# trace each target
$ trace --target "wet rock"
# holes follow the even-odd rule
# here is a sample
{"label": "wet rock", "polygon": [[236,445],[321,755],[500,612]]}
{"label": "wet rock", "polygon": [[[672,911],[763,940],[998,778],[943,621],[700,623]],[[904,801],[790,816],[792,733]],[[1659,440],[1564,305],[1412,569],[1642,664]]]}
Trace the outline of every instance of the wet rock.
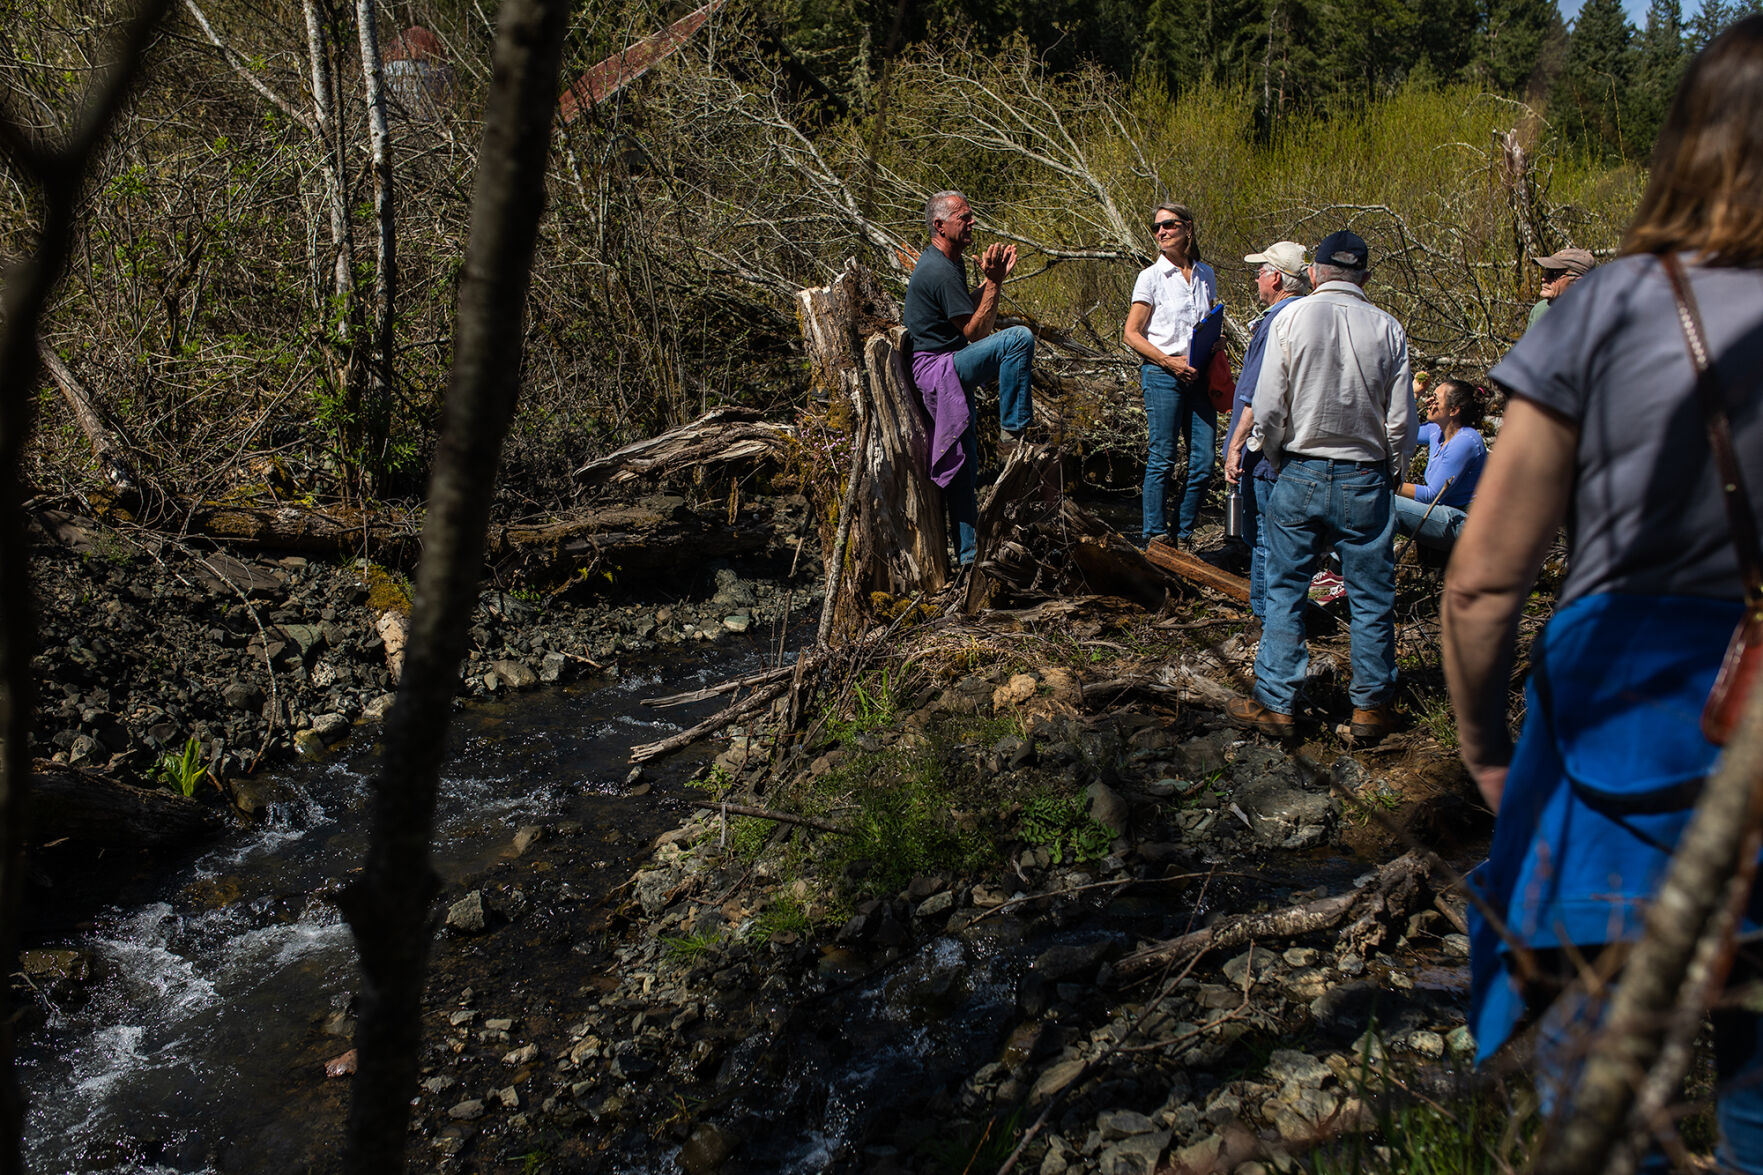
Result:
{"label": "wet rock", "polygon": [[711,1123],[701,1123],[694,1130],[679,1152],[678,1161],[680,1168],[688,1175],[713,1175],[726,1161],[734,1151],[734,1140],[719,1127]]}
{"label": "wet rock", "polygon": [[488,930],[488,914],[482,892],[475,889],[450,906],[446,918],[446,926],[458,932],[468,934],[479,934]]}
{"label": "wet rock", "polygon": [[433,1096],[437,1096],[455,1087],[458,1083],[456,1079],[451,1076],[442,1074],[429,1077],[423,1080],[421,1084],[423,1089]]}
{"label": "wet rock", "polygon": [[534,825],[527,825],[521,827],[517,830],[513,839],[513,850],[517,856],[525,854],[531,847],[544,839],[545,831],[542,826]]}
{"label": "wet rock", "polygon": [[567,658],[561,653],[553,651],[543,654],[537,676],[539,681],[546,684],[554,684],[563,678],[567,664]]}
{"label": "wet rock", "polygon": [[1334,824],[1335,805],[1328,796],[1307,792],[1289,785],[1278,776],[1258,778],[1243,786],[1238,793],[1238,803],[1248,816],[1255,838],[1264,844],[1285,849],[1303,849],[1324,843]]}
{"label": "wet rock", "polygon": [[303,757],[314,758],[322,756],[327,749],[327,745],[322,737],[317,732],[310,729],[302,729],[293,736],[294,749]]}
{"label": "wet rock", "polygon": [[222,692],[222,698],[228,707],[235,710],[251,712],[260,710],[264,701],[263,691],[256,684],[235,679]]}
{"label": "wet rock", "polygon": [[1444,953],[1449,957],[1467,959],[1470,954],[1470,945],[1468,937],[1462,934],[1453,933],[1443,936],[1441,943]]}
{"label": "wet rock", "polygon": [[723,617],[722,624],[726,630],[736,633],[744,633],[748,631],[752,623],[751,615],[744,613],[737,613]]}
{"label": "wet rock", "polygon": [[493,1101],[508,1109],[517,1109],[520,1104],[520,1098],[517,1088],[511,1085],[500,1089],[492,1090],[489,1096],[489,1100]]}
{"label": "wet rock", "polygon": [[1115,944],[1112,938],[1098,938],[1087,942],[1056,945],[1041,953],[1031,965],[1031,969],[1046,982],[1053,983],[1090,973]]}
{"label": "wet rock", "polygon": [[454,1120],[463,1121],[469,1121],[477,1119],[483,1116],[486,1110],[484,1101],[480,1099],[469,1099],[456,1104],[448,1110],[448,1116]]}
{"label": "wet rock", "polygon": [[337,1078],[355,1075],[357,1065],[357,1050],[351,1049],[330,1059],[325,1062],[325,1077],[330,1078]]}
{"label": "wet rock", "polygon": [[363,707],[363,718],[374,721],[383,721],[390,712],[396,700],[396,695],[392,693],[378,694]]}
{"label": "wet rock", "polygon": [[511,1051],[501,1058],[504,1065],[516,1067],[530,1063],[537,1059],[539,1054],[539,1047],[535,1044],[529,1043],[519,1048]]}
{"label": "wet rock", "polygon": [[1407,1044],[1410,1049],[1424,1056],[1435,1059],[1443,1057],[1446,1047],[1444,1038],[1437,1033],[1429,1030],[1418,1030],[1408,1035]]}
{"label": "wet rock", "polygon": [[335,712],[328,712],[314,716],[309,727],[328,746],[338,741],[348,733],[351,724],[345,715]]}
{"label": "wet rock", "polygon": [[490,668],[491,672],[501,683],[514,690],[523,690],[531,688],[538,683],[538,675],[523,662],[511,659],[499,659],[492,662]]}
{"label": "wet rock", "polygon": [[914,911],[915,917],[928,919],[949,913],[955,905],[955,894],[946,891],[931,896],[918,905]]}
{"label": "wet rock", "polygon": [[1289,1086],[1263,1104],[1262,1113],[1279,1132],[1282,1139],[1295,1143],[1306,1143],[1322,1135],[1340,1105],[1336,1094],[1319,1089]]}

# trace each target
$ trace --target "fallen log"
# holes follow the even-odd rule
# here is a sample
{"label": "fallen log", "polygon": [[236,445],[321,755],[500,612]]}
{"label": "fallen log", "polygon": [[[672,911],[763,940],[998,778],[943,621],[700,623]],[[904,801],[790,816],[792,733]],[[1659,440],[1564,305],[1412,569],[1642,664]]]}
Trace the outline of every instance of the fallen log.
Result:
{"label": "fallen log", "polygon": [[666,708],[694,703],[744,688],[769,684],[794,675],[796,666],[792,664],[734,679],[701,689],[654,698],[641,699],[640,705],[657,708]]}
{"label": "fallen log", "polygon": [[1234,949],[1252,941],[1270,938],[1292,938],[1337,926],[1354,916],[1341,937],[1345,948],[1360,955],[1384,943],[1404,925],[1411,910],[1422,903],[1430,868],[1419,854],[1410,852],[1380,867],[1370,880],[1353,890],[1273,912],[1224,918],[1211,926],[1143,948],[1121,959],[1116,973],[1127,978],[1142,975],[1166,963],[1186,961],[1212,950]]}
{"label": "fallen log", "polygon": [[732,469],[782,461],[795,437],[794,427],[761,419],[758,413],[748,409],[718,408],[689,423],[650,438],[637,441],[575,469],[573,477],[586,486],[625,484],[657,472],[676,472],[716,468]]}
{"label": "fallen log", "polygon": [[1247,580],[1219,569],[1194,556],[1165,543],[1151,542],[1143,555],[1151,564],[1183,580],[1221,593],[1239,602],[1247,604],[1250,598],[1250,587]]}
{"label": "fallen log", "polygon": [[110,773],[38,759],[33,764],[27,816],[30,839],[38,845],[64,840],[94,847],[115,848],[180,848],[211,840],[225,830],[225,821],[218,811],[169,790],[141,788],[124,782]]}
{"label": "fallen log", "polygon": [[135,474],[124,454],[127,447],[115,438],[93,403],[85,388],[49,346],[39,340],[38,347],[39,357],[88,440],[99,468],[112,486],[122,490],[135,489]]}
{"label": "fallen log", "polygon": [[[486,563],[503,571],[519,568],[543,578],[563,579],[607,574],[615,578],[676,573],[680,565],[761,553],[778,540],[772,512],[750,504],[729,513],[692,510],[682,498],[657,495],[636,503],[591,507],[537,522],[511,524],[491,530],[486,550]],[[243,503],[161,500],[176,519],[171,529],[233,549],[293,553],[329,559],[351,559],[366,554],[382,566],[410,569],[419,555],[420,515],[387,507],[370,513],[340,503],[320,509],[288,503]],[[90,546],[97,528],[63,512],[39,510],[35,524],[45,536],[75,547]],[[94,497],[100,521],[115,524],[141,524],[132,496]]]}

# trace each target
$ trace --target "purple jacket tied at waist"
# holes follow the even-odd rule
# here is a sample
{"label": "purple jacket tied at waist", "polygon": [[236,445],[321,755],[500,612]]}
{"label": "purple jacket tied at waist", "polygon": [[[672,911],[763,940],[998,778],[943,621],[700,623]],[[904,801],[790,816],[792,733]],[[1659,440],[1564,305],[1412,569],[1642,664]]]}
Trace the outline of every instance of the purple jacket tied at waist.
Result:
{"label": "purple jacket tied at waist", "polygon": [[971,407],[954,365],[954,352],[930,353],[915,352],[912,357],[912,374],[921,399],[932,421],[929,471],[932,479],[940,488],[947,488],[964,464],[965,454],[960,442],[972,419]]}

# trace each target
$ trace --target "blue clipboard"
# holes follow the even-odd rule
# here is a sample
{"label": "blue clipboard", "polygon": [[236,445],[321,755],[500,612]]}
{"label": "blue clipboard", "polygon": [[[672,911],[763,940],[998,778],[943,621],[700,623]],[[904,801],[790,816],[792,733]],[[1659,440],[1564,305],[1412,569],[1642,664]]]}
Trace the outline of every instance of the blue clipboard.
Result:
{"label": "blue clipboard", "polygon": [[1209,312],[1193,330],[1187,354],[1188,362],[1196,369],[1204,369],[1222,335],[1224,306],[1221,301]]}

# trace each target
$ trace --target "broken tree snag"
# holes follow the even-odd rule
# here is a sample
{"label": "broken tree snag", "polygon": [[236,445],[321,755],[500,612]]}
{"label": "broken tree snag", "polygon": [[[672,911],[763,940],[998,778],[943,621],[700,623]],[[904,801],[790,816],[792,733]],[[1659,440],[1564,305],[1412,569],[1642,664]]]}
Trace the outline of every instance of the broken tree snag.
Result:
{"label": "broken tree snag", "polygon": [[135,477],[132,469],[123,455],[124,447],[115,440],[84,388],[58,356],[45,343],[38,342],[39,357],[68,405],[89,443],[101,472],[110,484],[121,490],[135,489]]}
{"label": "broken tree snag", "polygon": [[1410,852],[1380,867],[1370,880],[1348,893],[1330,896],[1274,912],[1225,918],[1206,928],[1139,949],[1119,962],[1116,972],[1123,977],[1137,977],[1170,962],[1181,963],[1214,949],[1233,949],[1252,941],[1293,938],[1349,923],[1339,936],[1342,951],[1363,956],[1399,936],[1410,913],[1431,900],[1428,864],[1418,853]]}
{"label": "broken tree snag", "polygon": [[970,576],[963,605],[964,614],[973,615],[990,606],[1001,590],[1016,588],[1019,592],[1037,579],[1042,566],[1034,542],[1024,542],[1022,532],[1056,515],[1061,505],[1058,487],[1059,450],[1048,445],[1020,444],[1015,447],[980,506],[976,529],[976,574]]}
{"label": "broken tree snag", "polygon": [[1144,557],[1155,566],[1187,581],[1221,593],[1239,602],[1249,603],[1249,581],[1217,568],[1192,555],[1164,543],[1152,542],[1144,553]]}
{"label": "broken tree snag", "polygon": [[106,772],[67,766],[40,759],[33,764],[28,813],[30,840],[41,844],[64,839],[88,846],[115,848],[177,848],[201,843],[222,833],[226,823],[217,811],[169,790],[140,788],[123,782]]}
{"label": "broken tree snag", "polygon": [[[856,506],[832,611],[831,633],[848,637],[869,627],[875,594],[908,599],[940,592],[949,577],[943,492],[929,478],[930,429],[907,368],[897,309],[870,271],[849,261],[846,269],[829,287],[805,290],[798,295],[799,317],[816,387],[829,397],[828,422],[857,438],[863,447],[851,462],[856,483],[846,488]],[[835,537],[823,530],[823,551],[829,568],[833,567]]]}
{"label": "broken tree snag", "polygon": [[585,486],[624,484],[655,472],[674,473],[695,469],[737,472],[766,462],[781,463],[796,432],[790,425],[765,421],[753,410],[721,407],[689,423],[653,437],[635,442],[579,467],[572,476]]}

